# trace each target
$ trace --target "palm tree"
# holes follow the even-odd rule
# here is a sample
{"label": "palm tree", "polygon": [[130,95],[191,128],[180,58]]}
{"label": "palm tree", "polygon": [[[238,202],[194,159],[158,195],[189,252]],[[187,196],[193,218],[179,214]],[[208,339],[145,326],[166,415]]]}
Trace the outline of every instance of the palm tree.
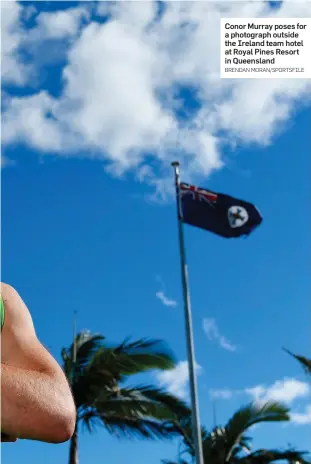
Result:
{"label": "palm tree", "polygon": [[128,339],[119,345],[113,346],[107,345],[103,336],[84,331],[75,336],[75,341],[68,349],[62,348],[63,369],[71,385],[77,411],[76,426],[70,445],[70,464],[78,464],[78,436],[80,429],[80,424],[84,424],[90,433],[99,425],[104,426],[108,432],[118,437],[153,439],[169,439],[179,434],[179,429],[174,424],[190,414],[189,409],[185,403],[162,389],[151,385],[128,385],[128,379],[132,376],[157,369],[164,370],[171,369],[176,366],[173,357],[161,341],[157,340],[140,339],[132,342]]}
{"label": "palm tree", "polygon": [[[215,427],[210,433],[202,427],[202,440],[204,460],[205,464],[268,464],[274,461],[282,460],[286,460],[291,464],[295,463],[308,464],[304,457],[305,453],[290,449],[282,451],[280,450],[268,450],[264,449],[251,452],[251,438],[245,434],[254,425],[265,422],[277,422],[289,420],[289,409],[278,403],[269,402],[264,404],[253,403],[241,408],[235,413],[224,427]],[[191,438],[191,421],[181,425],[184,432],[183,442],[184,446],[179,456],[179,460],[175,463],[171,461],[163,461],[163,464],[189,464],[194,455],[194,451]]]}
{"label": "palm tree", "polygon": [[301,365],[304,369],[306,373],[311,375],[311,359],[307,358],[303,356],[294,354],[285,348],[283,348],[285,352],[286,352],[297,360]]}

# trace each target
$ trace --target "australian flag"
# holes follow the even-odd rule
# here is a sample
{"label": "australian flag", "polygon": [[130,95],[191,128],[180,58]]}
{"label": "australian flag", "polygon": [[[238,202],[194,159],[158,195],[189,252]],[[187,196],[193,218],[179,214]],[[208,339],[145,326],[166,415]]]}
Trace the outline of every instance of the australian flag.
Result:
{"label": "australian flag", "polygon": [[228,195],[212,192],[205,189],[193,186],[182,182],[179,189],[181,208],[181,218],[183,222],[209,231],[226,238],[232,238],[250,234],[255,228],[261,224],[262,218],[259,212],[253,204],[235,198]]}

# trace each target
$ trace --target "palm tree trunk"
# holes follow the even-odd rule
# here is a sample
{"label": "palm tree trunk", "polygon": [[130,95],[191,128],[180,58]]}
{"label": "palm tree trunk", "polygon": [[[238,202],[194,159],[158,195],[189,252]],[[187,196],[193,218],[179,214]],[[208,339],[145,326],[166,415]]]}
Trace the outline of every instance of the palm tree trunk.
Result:
{"label": "palm tree trunk", "polygon": [[69,464],[78,464],[78,421],[76,421],[75,429],[70,442],[70,449],[69,460]]}

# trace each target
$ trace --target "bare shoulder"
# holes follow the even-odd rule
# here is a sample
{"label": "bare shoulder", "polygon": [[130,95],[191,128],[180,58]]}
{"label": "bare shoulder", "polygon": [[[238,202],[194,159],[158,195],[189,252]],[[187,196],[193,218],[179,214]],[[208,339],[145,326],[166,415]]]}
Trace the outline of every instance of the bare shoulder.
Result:
{"label": "bare shoulder", "polygon": [[58,371],[59,367],[55,360],[38,340],[30,312],[17,290],[9,284],[1,283],[1,295],[4,303],[5,313],[5,319],[1,337],[2,361],[11,365],[18,367],[29,368],[42,371],[43,370]]}
{"label": "bare shoulder", "polygon": [[5,327],[8,328],[8,327],[14,330],[17,330],[22,327],[24,331],[24,335],[32,333],[33,335],[35,330],[30,312],[17,290],[13,286],[6,283],[1,283],[1,294],[4,305],[5,311]]}
{"label": "bare shoulder", "polygon": [[11,285],[7,283],[1,282],[1,294],[4,298],[5,296],[7,297],[15,295],[18,295],[18,293],[15,288]]}

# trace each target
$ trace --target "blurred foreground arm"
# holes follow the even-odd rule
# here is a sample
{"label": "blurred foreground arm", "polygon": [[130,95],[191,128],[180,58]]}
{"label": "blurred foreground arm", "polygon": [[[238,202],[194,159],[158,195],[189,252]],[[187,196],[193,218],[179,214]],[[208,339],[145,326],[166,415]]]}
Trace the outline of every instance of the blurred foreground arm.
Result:
{"label": "blurred foreground arm", "polygon": [[1,336],[1,431],[11,437],[36,440],[52,443],[60,443],[71,439],[75,426],[76,412],[69,385],[61,368],[53,358],[37,339],[31,316],[26,306],[16,291],[9,285],[1,284],[1,293],[5,307],[5,322]]}

